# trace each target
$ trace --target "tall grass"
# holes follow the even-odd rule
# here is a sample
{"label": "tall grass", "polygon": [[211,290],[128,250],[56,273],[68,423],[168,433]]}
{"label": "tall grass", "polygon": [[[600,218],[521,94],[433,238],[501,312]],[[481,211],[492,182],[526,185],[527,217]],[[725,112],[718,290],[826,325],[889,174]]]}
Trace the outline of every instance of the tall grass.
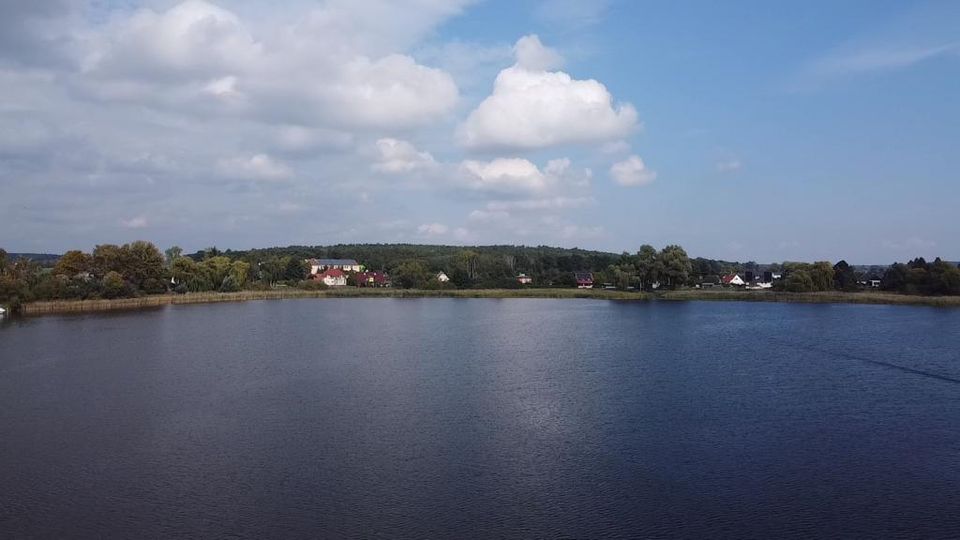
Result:
{"label": "tall grass", "polygon": [[205,303],[276,299],[305,298],[421,298],[434,297],[457,298],[589,298],[619,300],[644,300],[650,297],[643,293],[592,289],[539,289],[419,290],[378,288],[344,288],[312,291],[292,289],[248,291],[229,293],[211,292],[155,295],[136,298],[86,300],[41,301],[24,304],[21,311],[25,315],[33,315],[139,309],[175,304]]}
{"label": "tall grass", "polygon": [[833,291],[797,293],[766,291],[754,291],[734,289],[698,289],[668,291],[657,294],[657,298],[665,300],[755,301],[797,303],[842,303],[867,304],[919,305],[941,307],[960,307],[960,296],[920,296],[876,291],[848,292]]}

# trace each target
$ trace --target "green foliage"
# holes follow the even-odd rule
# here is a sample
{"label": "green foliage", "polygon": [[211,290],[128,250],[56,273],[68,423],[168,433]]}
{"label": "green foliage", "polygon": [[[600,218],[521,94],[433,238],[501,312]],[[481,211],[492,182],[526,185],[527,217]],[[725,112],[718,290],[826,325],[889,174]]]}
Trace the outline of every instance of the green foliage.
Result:
{"label": "green foliage", "polygon": [[53,274],[66,276],[70,277],[89,272],[92,268],[93,262],[92,256],[76,249],[65,253],[57,262],[53,269]]}
{"label": "green foliage", "polygon": [[671,245],[664,248],[658,256],[661,270],[659,270],[666,279],[668,286],[672,288],[686,284],[690,275],[692,269],[692,265],[688,256],[684,249],[677,245]]}
{"label": "green foliage", "polygon": [[128,296],[129,292],[128,284],[124,280],[122,275],[118,272],[111,270],[106,273],[102,280],[102,293],[104,298],[118,298]]}
{"label": "green foliage", "polygon": [[165,259],[165,263],[168,268],[172,266],[173,262],[177,259],[182,256],[183,252],[182,248],[178,246],[173,246],[164,251]]}
{"label": "green foliage", "polygon": [[785,290],[789,292],[810,292],[816,290],[816,286],[810,272],[806,269],[798,269],[790,272],[785,281],[784,286]]}
{"label": "green foliage", "polygon": [[834,289],[850,292],[856,291],[859,289],[857,273],[853,269],[846,261],[842,260],[833,266],[834,274]]}
{"label": "green foliage", "polygon": [[637,271],[637,275],[642,289],[649,289],[658,279],[663,268],[656,249],[652,246],[645,244],[640,247],[636,257],[635,264]]}
{"label": "green foliage", "polygon": [[395,286],[402,288],[422,288],[427,285],[429,281],[437,281],[435,277],[430,275],[424,264],[415,260],[410,260],[402,263],[393,271],[393,281]]}

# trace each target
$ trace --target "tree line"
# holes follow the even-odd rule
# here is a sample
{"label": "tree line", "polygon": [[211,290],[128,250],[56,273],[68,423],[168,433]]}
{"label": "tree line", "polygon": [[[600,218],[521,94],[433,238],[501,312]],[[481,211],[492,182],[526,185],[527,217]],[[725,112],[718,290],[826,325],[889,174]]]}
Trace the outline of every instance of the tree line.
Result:
{"label": "tree line", "polygon": [[[751,261],[744,263],[689,257],[683,247],[671,244],[659,250],[649,245],[642,245],[637,252],[618,254],[578,249],[501,245],[472,247],[404,244],[360,244],[325,246],[295,246],[239,251],[210,248],[190,254],[175,246],[163,252],[149,242],[139,241],[121,245],[105,244],[96,246],[90,253],[75,250],[41,261],[28,257],[11,258],[0,248],[0,304],[11,306],[36,300],[114,298],[173,292],[178,293],[288,287],[316,288],[324,285],[306,281],[309,271],[306,258],[349,258],[390,275],[395,288],[519,288],[517,276],[522,273],[532,278],[533,287],[576,287],[574,272],[593,272],[595,284],[625,289],[648,290],[656,286],[671,288],[695,286],[708,277],[732,273],[771,271],[784,275],[774,288],[794,292],[861,289],[865,279],[881,279],[881,289],[908,294],[960,295],[960,268],[939,258],[929,263],[922,258],[885,267],[861,268],[841,262],[788,262],[763,265]],[[447,284],[436,280],[439,271],[451,278]]]}

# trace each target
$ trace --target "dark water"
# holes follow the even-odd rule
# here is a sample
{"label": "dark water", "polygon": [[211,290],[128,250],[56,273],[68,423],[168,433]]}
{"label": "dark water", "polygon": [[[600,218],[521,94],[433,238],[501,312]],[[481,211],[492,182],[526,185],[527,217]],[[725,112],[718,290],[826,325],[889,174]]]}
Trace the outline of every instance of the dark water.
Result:
{"label": "dark water", "polygon": [[908,307],[726,303],[620,303],[584,300],[345,299],[276,301],[177,307],[138,313],[39,318],[4,323],[0,333],[0,537],[479,538],[519,537],[960,538],[960,311]]}

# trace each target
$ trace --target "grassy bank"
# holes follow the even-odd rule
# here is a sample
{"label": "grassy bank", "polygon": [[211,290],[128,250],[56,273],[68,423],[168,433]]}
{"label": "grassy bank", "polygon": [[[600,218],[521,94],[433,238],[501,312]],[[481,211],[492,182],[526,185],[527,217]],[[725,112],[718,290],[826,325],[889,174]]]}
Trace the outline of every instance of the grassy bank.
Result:
{"label": "grassy bank", "polygon": [[262,291],[245,291],[233,293],[203,292],[199,293],[154,295],[135,298],[86,300],[41,301],[22,305],[22,315],[34,315],[142,309],[173,304],[186,304],[298,298],[459,298],[584,298],[618,300],[644,300],[650,297],[643,293],[621,291],[573,289],[515,289],[449,290],[429,290],[354,288],[345,288],[316,291],[293,289],[282,289]]}
{"label": "grassy bank", "polygon": [[661,300],[680,301],[698,300],[717,301],[747,301],[801,303],[842,303],[865,304],[915,305],[943,307],[960,307],[960,296],[918,296],[876,291],[852,292],[842,292],[836,291],[801,293],[723,289],[688,289],[657,293],[656,297]]}
{"label": "grassy bank", "polygon": [[556,299],[577,298],[638,301],[652,298],[669,301],[705,300],[710,301],[743,301],[813,303],[845,303],[868,304],[917,305],[944,307],[960,307],[960,297],[928,296],[915,296],[871,291],[854,293],[832,292],[796,293],[721,289],[664,291],[655,294],[595,289],[515,289],[435,290],[344,288],[318,291],[283,289],[229,293],[206,292],[202,293],[170,294],[120,299],[45,301],[29,303],[22,306],[22,315],[36,315],[142,309],[167,305],[300,298],[545,298]]}

